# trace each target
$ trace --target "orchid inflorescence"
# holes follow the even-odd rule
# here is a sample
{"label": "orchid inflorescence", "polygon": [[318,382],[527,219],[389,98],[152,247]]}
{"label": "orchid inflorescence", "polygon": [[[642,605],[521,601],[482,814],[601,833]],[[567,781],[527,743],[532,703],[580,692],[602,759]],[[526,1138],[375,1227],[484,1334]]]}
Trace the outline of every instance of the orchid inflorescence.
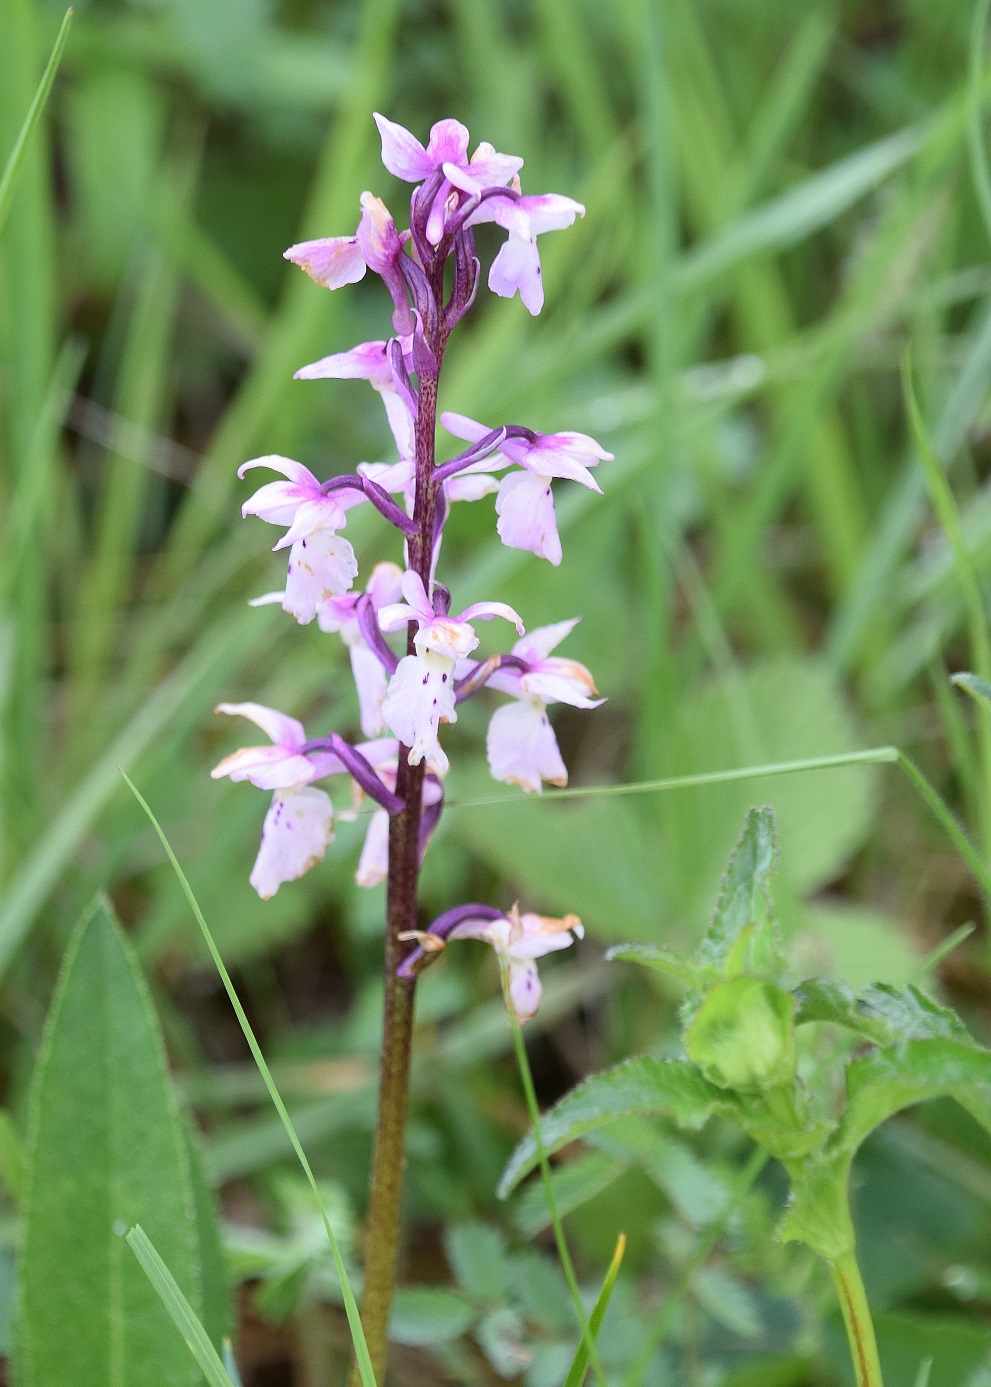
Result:
{"label": "orchid inflorescence", "polygon": [[[406,129],[376,114],[385,168],[414,187],[409,230],[400,232],[382,200],[365,191],[356,235],[305,241],[284,254],[330,290],[359,281],[369,269],[382,278],[393,300],[393,339],[366,343],[303,367],[296,378],[366,379],[381,397],[399,454],[398,462],[361,463],[355,472],[321,481],[299,462],[273,454],[244,463],[238,475],[262,466],[282,475],[254,492],[241,511],[285,529],[274,549],[290,549],[285,587],[255,602],[277,602],[298,621],[338,633],[349,650],[365,741],[353,745],[336,733],[311,740],[298,720],[256,703],[221,704],[217,711],[247,717],[267,733],[271,744],[237,750],[211,772],[274,792],[250,882],[264,899],[321,859],[333,835],[334,809],[329,795],[314,784],[334,776],[350,777],[353,808],[366,797],[375,802],[356,876],[360,885],[408,889],[416,874],[443,805],[443,781],[450,765],[439,738],[441,724],[456,722],[458,705],[487,687],[510,696],[488,725],[487,754],[493,777],[539,794],[544,782],[564,786],[568,776],[546,710],[554,702],[590,709],[602,701],[585,666],[551,654],[575,627],[577,617],[526,633],[519,614],[503,602],[477,602],[452,615],[450,591],[435,577],[450,504],[494,495],[501,542],[559,564],[562,556],[551,483],[561,477],[600,491],[590,469],[613,456],[581,432],[542,434],[521,425],[489,426],[456,413],[440,415],[447,433],[468,445],[448,461],[435,461],[438,380],[448,336],[473,303],[481,276],[472,227],[490,221],[509,232],[489,271],[488,285],[497,295],[520,298],[533,315],[544,303],[537,235],[572,224],[585,208],[566,196],[522,194],[518,174],[523,162],[482,143],[468,159],[468,130],[454,119],[435,123],[426,149]],[[417,946],[402,959],[399,975],[412,978],[450,939],[481,938],[494,947],[506,969],[513,1006],[521,1020],[535,1013],[541,991],[534,960],[583,933],[577,916],[555,919],[475,904],[446,912],[425,931],[407,928],[397,937]],[[344,531],[349,510],[368,502],[403,535],[405,566],[377,563],[363,592],[352,591],[359,564]],[[478,659],[475,623],[493,618],[513,623],[519,637],[510,652]],[[405,653],[394,652],[387,636],[406,632]],[[454,265],[445,291],[445,266]]]}

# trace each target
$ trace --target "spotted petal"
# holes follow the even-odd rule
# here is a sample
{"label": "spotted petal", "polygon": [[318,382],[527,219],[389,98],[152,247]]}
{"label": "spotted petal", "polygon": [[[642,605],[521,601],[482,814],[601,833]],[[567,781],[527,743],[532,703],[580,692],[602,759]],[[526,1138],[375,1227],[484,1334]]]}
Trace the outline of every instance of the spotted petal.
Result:
{"label": "spotted petal", "polygon": [[329,796],[321,790],[306,786],[275,794],[264,822],[260,847],[249,881],[262,899],[272,898],[282,883],[300,878],[322,858],[333,836],[333,808]]}

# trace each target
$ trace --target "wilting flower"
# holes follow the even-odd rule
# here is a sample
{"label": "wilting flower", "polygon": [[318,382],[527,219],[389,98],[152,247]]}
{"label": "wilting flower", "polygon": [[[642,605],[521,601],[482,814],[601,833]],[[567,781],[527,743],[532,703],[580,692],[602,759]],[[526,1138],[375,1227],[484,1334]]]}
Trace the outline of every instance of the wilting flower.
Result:
{"label": "wilting flower", "polygon": [[333,289],[360,281],[369,268],[382,277],[391,293],[396,307],[394,321],[397,331],[408,332],[413,328],[398,262],[409,233],[399,234],[390,213],[381,199],[366,191],[361,196],[362,215],[354,237],[318,238],[293,245],[284,252],[284,257],[299,266],[318,284]]}
{"label": "wilting flower", "polygon": [[291,545],[283,605],[301,624],[312,621],[321,602],[349,590],[359,569],[351,543],[338,533],[346,525],[346,510],[364,501],[363,493],[356,491],[326,494],[317,478],[302,464],[278,455],[267,455],[242,464],[238,471],[239,478],[255,467],[265,467],[281,473],[288,480],[264,484],[242,506],[242,516],[255,515],[269,523],[290,527],[274,547],[275,552]]}
{"label": "wilting flower", "polygon": [[479,642],[470,621],[500,617],[511,620],[522,634],[524,628],[518,614],[506,604],[497,602],[475,603],[453,618],[437,610],[429,599],[420,576],[411,570],[404,575],[402,589],[405,602],[383,607],[378,616],[383,632],[397,631],[413,620],[419,625],[413,642],[417,653],[400,659],[381,709],[386,726],[409,748],[409,764],[415,765],[425,758],[429,769],[442,778],[450,767],[438,740],[439,723],[457,721],[454,673],[457,660],[471,653]]}
{"label": "wilting flower", "polygon": [[448,911],[437,919],[426,932],[413,932],[407,937],[416,941],[418,947],[404,962],[399,971],[403,976],[416,976],[428,960],[452,940],[478,939],[491,945],[507,971],[510,999],[519,1022],[531,1019],[538,1009],[542,988],[535,960],[551,952],[560,951],[585,935],[581,919],[571,914],[558,918],[520,912],[517,903],[506,914],[484,905],[465,905]]}

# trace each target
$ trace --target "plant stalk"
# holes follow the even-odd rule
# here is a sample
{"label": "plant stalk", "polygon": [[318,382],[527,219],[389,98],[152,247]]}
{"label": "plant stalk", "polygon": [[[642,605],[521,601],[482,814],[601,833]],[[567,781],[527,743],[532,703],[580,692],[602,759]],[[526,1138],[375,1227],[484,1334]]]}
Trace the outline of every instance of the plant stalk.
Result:
{"label": "plant stalk", "polygon": [[829,1264],[831,1273],[841,1307],[857,1381],[857,1387],[884,1387],[875,1334],[870,1309],[855,1253],[851,1251]]}
{"label": "plant stalk", "polygon": [[[415,980],[397,977],[397,970],[410,946],[400,936],[417,928],[420,857],[420,826],[425,765],[409,766],[409,748],[399,745],[396,792],[405,807],[390,819],[386,935],[384,957],[384,1011],[378,1108],[366,1220],[364,1282],[360,1313],[377,1384],[385,1382],[389,1316],[397,1273],[414,1009]],[[446,338],[442,327],[428,344],[434,355],[435,371],[420,376],[415,426],[416,488],[414,516],[418,532],[408,540],[407,566],[420,575],[428,594],[438,489],[434,479],[438,376]],[[430,277],[435,297],[442,308],[443,261]],[[348,1387],[362,1387],[357,1362],[352,1362]],[[415,624],[410,622],[407,635],[407,654],[414,654]]]}

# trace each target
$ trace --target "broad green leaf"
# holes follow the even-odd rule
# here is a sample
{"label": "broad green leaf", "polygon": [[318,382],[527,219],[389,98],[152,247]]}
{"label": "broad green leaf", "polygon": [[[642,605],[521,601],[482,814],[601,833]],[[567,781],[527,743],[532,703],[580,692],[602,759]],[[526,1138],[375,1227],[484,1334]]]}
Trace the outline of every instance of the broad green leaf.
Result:
{"label": "broad green leaf", "polygon": [[183,1122],[170,1085],[162,1043],[147,988],[119,928],[101,902],[82,919],[71,941],[49,1017],[34,1080],[25,1199],[19,1335],[21,1381],[28,1387],[181,1387],[196,1382],[196,1370],[154,1291],[124,1243],[125,1231],[139,1220],[150,1228],[184,1295],[200,1307],[200,1276],[194,1203]]}
{"label": "broad green leaf", "polygon": [[904,1040],[918,1040],[944,1038],[975,1046],[975,1042],[959,1018],[953,1011],[938,1004],[913,985],[900,989],[876,982],[863,991],[857,999],[858,1008],[866,1015],[884,1022],[896,1038]]}
{"label": "broad green leaf", "polygon": [[[550,1110],[542,1119],[541,1132],[545,1149],[550,1153],[583,1135],[620,1117],[642,1112],[662,1113],[683,1127],[698,1130],[718,1108],[727,1104],[726,1095],[704,1077],[695,1065],[683,1060],[659,1060],[646,1056],[630,1060],[584,1081]],[[521,1141],[511,1156],[500,1182],[499,1194],[503,1199],[526,1174],[537,1166],[539,1159],[535,1138],[531,1133]]]}
{"label": "broad green leaf", "polygon": [[835,1139],[838,1146],[852,1153],[871,1131],[893,1114],[916,1103],[943,1096],[954,1097],[983,1125],[991,1131],[991,1053],[979,1048],[968,1038],[966,1042],[944,1038],[911,1040],[895,1049],[881,1050],[850,1065],[847,1071],[848,1104]]}
{"label": "broad green leaf", "polygon": [[767,878],[776,868],[774,811],[764,808],[750,810],[742,835],[729,860],[711,923],[698,952],[700,961],[731,973],[749,969],[757,973],[780,967],[779,949],[767,892]]}
{"label": "broad green leaf", "polygon": [[[872,828],[876,768],[857,764],[825,770],[688,789],[657,799],[665,851],[665,900],[699,928],[708,915],[721,878],[747,812],[756,804],[773,808],[780,856],[780,875],[774,889],[780,910],[787,895],[805,896],[833,880]],[[857,728],[834,674],[818,661],[783,656],[688,690],[665,737],[668,748],[665,774],[684,775],[854,752],[859,744]]]}
{"label": "broad green leaf", "polygon": [[446,1231],[444,1242],[447,1259],[457,1280],[466,1293],[476,1301],[502,1301],[508,1288],[510,1276],[504,1241],[498,1230],[490,1225],[478,1223],[452,1225]]}
{"label": "broad green leaf", "polygon": [[797,1060],[794,1033],[795,1002],[792,995],[774,984],[757,977],[738,976],[717,984],[705,997],[685,1035],[686,1052],[708,1078],[721,1088],[744,1091],[778,1087],[794,1081]]}
{"label": "broad green leaf", "polygon": [[389,1330],[390,1339],[401,1344],[417,1346],[432,1346],[451,1341],[461,1336],[474,1322],[477,1312],[469,1298],[457,1291],[442,1287],[401,1288],[395,1295],[391,1312]]}

